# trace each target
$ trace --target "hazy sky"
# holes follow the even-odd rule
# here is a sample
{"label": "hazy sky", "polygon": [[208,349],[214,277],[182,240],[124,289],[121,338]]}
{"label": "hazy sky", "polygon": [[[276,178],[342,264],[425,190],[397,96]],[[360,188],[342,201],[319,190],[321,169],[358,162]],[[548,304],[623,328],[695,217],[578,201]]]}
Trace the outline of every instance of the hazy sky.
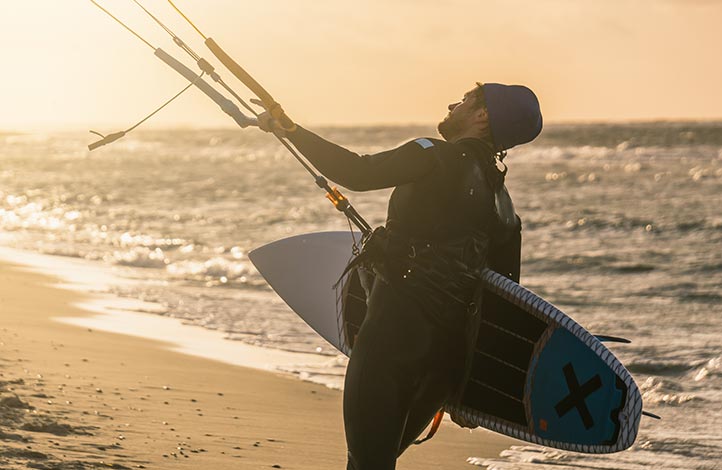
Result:
{"label": "hazy sky", "polygon": [[[484,0],[176,0],[205,33],[218,41],[281,102],[295,120],[311,124],[396,123],[431,123],[444,116],[447,103],[458,98],[477,81],[527,84],[538,93],[547,121],[594,120],[707,119],[722,118],[722,0]],[[26,129],[45,126],[111,131],[134,123],[184,86],[184,80],[152,55],[152,51],[85,0],[0,0],[0,81],[0,129]],[[199,126],[231,125],[230,121],[196,89],[189,92],[152,120],[154,126],[184,125]],[[131,0],[98,0],[159,47],[194,65]],[[166,0],[144,0],[145,4],[208,60],[213,58],[198,35],[171,9]],[[236,83],[229,72],[223,72],[227,82]],[[251,95],[238,83],[244,97]]]}

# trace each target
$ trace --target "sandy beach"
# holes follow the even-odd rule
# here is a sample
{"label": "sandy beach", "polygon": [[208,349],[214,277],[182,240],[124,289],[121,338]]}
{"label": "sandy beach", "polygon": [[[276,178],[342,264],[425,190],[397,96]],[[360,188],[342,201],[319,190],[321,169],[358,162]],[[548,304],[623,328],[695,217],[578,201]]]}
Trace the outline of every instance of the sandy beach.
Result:
{"label": "sandy beach", "polygon": [[[58,322],[53,318],[94,315],[73,306],[84,299],[81,294],[52,286],[59,280],[5,263],[0,263],[0,465],[3,469],[170,468],[200,468],[217,469],[246,468],[335,469],[346,468],[340,392],[273,373],[239,367],[170,351],[165,343],[129,336],[92,330]],[[409,450],[399,461],[400,469],[470,468],[467,457],[494,457],[515,441],[483,430],[470,432],[445,421],[434,440]]]}

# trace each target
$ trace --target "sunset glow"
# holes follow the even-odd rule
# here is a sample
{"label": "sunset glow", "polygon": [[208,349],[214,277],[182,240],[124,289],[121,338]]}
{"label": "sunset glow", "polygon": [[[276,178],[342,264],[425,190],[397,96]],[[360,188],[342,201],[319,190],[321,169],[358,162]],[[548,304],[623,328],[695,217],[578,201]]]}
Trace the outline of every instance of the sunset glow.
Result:
{"label": "sunset glow", "polygon": [[[265,85],[297,121],[318,124],[391,123],[433,123],[443,116],[447,105],[476,81],[525,83],[537,91],[548,121],[605,120],[709,119],[722,118],[722,64],[717,57],[722,39],[722,2],[669,0],[611,1],[456,0],[443,2],[401,0],[356,2],[333,0],[306,1],[274,0],[263,2],[178,0],[178,5]],[[0,1],[0,41],[3,45],[0,129],[47,127],[82,128],[103,125],[129,125],[184,87],[184,81],[152,55],[150,49],[95,8],[89,1],[34,0],[25,2]],[[224,126],[232,124],[203,96],[194,89],[152,120],[151,125]],[[132,1],[108,0],[101,2],[150,41],[192,66],[190,59]],[[143,4],[164,20],[199,53],[210,60],[212,56],[199,37],[163,0],[148,0]],[[238,83],[243,96],[251,95]]]}

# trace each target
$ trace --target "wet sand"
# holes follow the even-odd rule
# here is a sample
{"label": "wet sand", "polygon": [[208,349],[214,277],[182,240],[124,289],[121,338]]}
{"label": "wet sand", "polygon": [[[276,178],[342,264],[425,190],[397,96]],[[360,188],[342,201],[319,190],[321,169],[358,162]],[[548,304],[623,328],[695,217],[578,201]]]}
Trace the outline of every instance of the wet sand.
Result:
{"label": "wet sand", "polygon": [[[165,343],[64,324],[53,318],[94,315],[73,306],[84,299],[80,294],[51,286],[59,280],[0,262],[0,469],[182,468],[235,469],[255,468],[318,469],[345,469],[345,449],[341,409],[341,393],[322,386],[271,373],[244,368],[170,351]],[[445,421],[434,440],[409,450],[399,461],[398,469],[474,468],[465,462],[468,457],[494,457],[516,441],[483,430],[467,431]]]}

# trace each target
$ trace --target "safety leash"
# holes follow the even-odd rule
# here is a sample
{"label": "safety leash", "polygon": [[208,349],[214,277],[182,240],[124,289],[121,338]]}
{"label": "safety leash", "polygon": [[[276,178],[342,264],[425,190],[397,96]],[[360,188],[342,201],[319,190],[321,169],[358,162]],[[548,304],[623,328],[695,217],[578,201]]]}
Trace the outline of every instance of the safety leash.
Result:
{"label": "safety leash", "polygon": [[429,431],[425,437],[421,439],[414,441],[413,445],[419,445],[429,440],[434,437],[439,428],[443,418],[445,412],[443,408],[437,412],[432,421],[431,427]]}

